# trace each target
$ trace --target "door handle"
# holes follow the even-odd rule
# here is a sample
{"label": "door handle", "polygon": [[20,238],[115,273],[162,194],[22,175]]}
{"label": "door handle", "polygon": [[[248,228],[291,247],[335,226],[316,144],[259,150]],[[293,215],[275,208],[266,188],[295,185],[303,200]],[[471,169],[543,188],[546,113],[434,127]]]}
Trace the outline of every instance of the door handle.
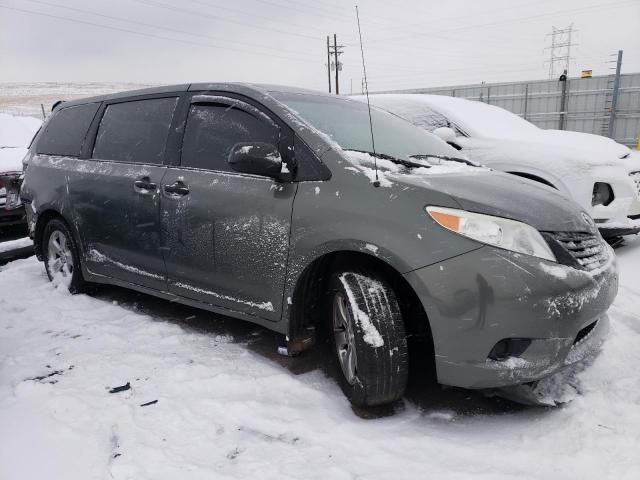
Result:
{"label": "door handle", "polygon": [[166,185],[164,187],[164,191],[169,194],[182,196],[186,195],[190,193],[189,189],[182,181],[178,180],[172,184]]}
{"label": "door handle", "polygon": [[151,182],[149,177],[143,177],[133,182],[135,190],[139,193],[147,193],[155,191],[157,187],[156,183]]}

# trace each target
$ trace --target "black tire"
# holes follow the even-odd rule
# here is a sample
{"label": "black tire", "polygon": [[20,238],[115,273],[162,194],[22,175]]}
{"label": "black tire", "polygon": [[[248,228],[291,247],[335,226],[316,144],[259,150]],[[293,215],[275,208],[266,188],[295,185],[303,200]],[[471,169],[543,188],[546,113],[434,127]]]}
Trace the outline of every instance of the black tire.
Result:
{"label": "black tire", "polygon": [[[86,291],[88,285],[85,281],[82,274],[79,251],[77,244],[70,230],[65,222],[59,218],[53,218],[47,222],[44,228],[41,247],[43,254],[46,272],[50,281],[58,281],[60,278],[67,286],[71,294],[80,293]],[[56,268],[58,258],[55,253],[50,247],[50,241],[52,236],[56,239],[64,239],[68,252],[60,262],[67,266],[66,270]]]}
{"label": "black tire", "polygon": [[[409,369],[407,339],[402,316],[395,293],[387,281],[372,272],[362,269],[350,269],[349,271],[333,273],[329,283],[328,304],[330,335],[334,360],[337,365],[339,383],[345,394],[354,406],[360,407],[389,404],[401,398],[404,394],[407,383]],[[341,318],[340,310],[346,307],[347,319],[336,320],[336,315]],[[353,349],[355,364],[349,363],[347,351]],[[342,321],[347,327],[337,327]]]}

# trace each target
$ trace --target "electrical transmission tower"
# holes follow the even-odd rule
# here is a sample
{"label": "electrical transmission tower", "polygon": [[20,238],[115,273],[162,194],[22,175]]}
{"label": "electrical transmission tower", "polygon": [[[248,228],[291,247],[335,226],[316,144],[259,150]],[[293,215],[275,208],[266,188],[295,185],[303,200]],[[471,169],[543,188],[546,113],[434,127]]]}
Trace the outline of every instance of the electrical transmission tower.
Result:
{"label": "electrical transmission tower", "polygon": [[573,28],[573,23],[566,28],[560,28],[552,27],[552,32],[546,36],[551,36],[551,45],[545,48],[545,50],[550,50],[550,56],[546,63],[549,63],[549,79],[557,79],[563,72],[568,77],[571,58],[571,47],[577,45],[572,42],[572,34],[576,32]]}
{"label": "electrical transmission tower", "polygon": [[337,35],[333,34],[333,45],[330,44],[330,37],[327,35],[327,63],[329,86],[329,93],[331,93],[331,71],[335,71],[335,93],[339,95],[339,72],[342,71],[342,63],[339,59],[339,56],[344,53],[344,45],[337,45]]}

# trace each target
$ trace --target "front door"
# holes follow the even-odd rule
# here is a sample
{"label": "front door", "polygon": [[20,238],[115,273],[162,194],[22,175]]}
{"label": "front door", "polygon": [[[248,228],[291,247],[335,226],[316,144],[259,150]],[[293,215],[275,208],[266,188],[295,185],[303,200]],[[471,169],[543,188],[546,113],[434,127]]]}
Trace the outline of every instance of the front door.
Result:
{"label": "front door", "polygon": [[69,193],[72,199],[81,237],[88,270],[95,274],[104,275],[130,283],[162,290],[166,289],[166,271],[162,254],[159,220],[160,195],[159,188],[167,169],[163,164],[169,130],[178,100],[176,96],[123,102],[109,104],[104,108],[90,158],[79,162],[77,178],[73,183]]}
{"label": "front door", "polygon": [[180,167],[169,168],[162,183],[161,204],[162,232],[166,247],[165,256],[170,291],[176,294],[233,310],[256,315],[275,321],[279,320],[287,266],[292,205],[297,186],[293,183],[280,183],[270,178],[233,172],[227,161],[231,148],[238,142],[268,142],[284,150],[282,130],[284,126],[253,104],[233,98],[199,95],[189,106],[183,141]]}

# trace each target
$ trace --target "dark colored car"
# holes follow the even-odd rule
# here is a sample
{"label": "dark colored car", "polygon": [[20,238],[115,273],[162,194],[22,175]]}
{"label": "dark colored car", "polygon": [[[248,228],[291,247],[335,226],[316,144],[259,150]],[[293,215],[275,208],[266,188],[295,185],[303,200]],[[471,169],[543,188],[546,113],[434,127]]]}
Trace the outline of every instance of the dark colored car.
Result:
{"label": "dark colored car", "polygon": [[332,340],[343,390],[355,405],[390,403],[402,396],[407,382],[411,348],[430,355],[439,383],[470,388],[502,387],[538,381],[596,351],[607,328],[607,310],[618,290],[614,256],[582,209],[546,186],[472,165],[440,139],[382,110],[371,110],[377,152],[372,150],[367,106],[358,101],[292,88],[235,84],[194,84],[151,89],[61,103],[47,121],[30,148],[22,193],[36,250],[52,280],[65,282],[74,293],[90,282],[114,284],[257,323],[285,335],[289,354],[301,353],[324,335]]}
{"label": "dark colored car", "polygon": [[0,241],[20,237],[26,235],[27,231],[26,217],[24,208],[19,195],[22,176],[22,172],[0,172]]}

